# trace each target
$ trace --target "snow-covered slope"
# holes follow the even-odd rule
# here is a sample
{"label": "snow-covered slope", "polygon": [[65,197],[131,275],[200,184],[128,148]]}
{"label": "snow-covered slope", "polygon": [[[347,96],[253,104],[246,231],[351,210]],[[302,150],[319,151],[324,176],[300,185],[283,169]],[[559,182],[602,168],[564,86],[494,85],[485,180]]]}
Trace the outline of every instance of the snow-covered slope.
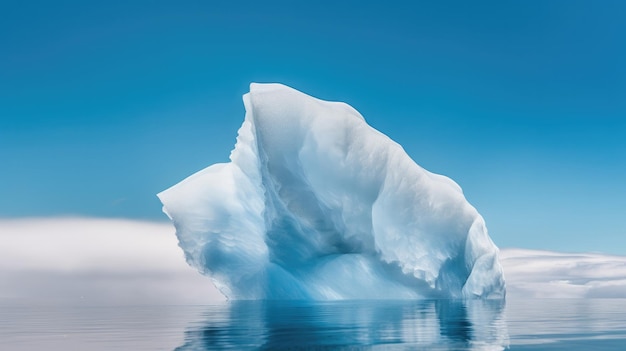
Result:
{"label": "snow-covered slope", "polygon": [[234,299],[398,299],[430,297],[503,297],[505,293],[504,281],[496,247],[489,237],[482,217],[466,200],[460,187],[449,178],[428,172],[415,163],[398,144],[368,125],[360,114],[347,104],[319,100],[280,84],[252,84],[244,99],[246,114],[228,163],[212,165],[158,195],[176,228],[179,241],[189,263],[208,276],[225,295]]}

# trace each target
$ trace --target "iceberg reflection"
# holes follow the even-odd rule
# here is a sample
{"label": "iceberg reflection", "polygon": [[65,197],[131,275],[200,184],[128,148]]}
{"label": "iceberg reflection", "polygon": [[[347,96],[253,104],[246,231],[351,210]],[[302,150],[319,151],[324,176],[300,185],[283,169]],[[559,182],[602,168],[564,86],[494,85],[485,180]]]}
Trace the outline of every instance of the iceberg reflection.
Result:
{"label": "iceberg reflection", "polygon": [[509,345],[508,333],[503,314],[505,302],[501,300],[475,300],[467,301],[445,300],[428,300],[424,301],[351,301],[329,302],[238,301],[223,305],[209,307],[203,320],[189,327],[185,333],[185,343],[175,350],[257,349],[266,350],[289,349],[357,349],[368,346],[378,346],[384,349],[396,349],[419,348],[443,350],[453,349],[482,350],[502,350]]}

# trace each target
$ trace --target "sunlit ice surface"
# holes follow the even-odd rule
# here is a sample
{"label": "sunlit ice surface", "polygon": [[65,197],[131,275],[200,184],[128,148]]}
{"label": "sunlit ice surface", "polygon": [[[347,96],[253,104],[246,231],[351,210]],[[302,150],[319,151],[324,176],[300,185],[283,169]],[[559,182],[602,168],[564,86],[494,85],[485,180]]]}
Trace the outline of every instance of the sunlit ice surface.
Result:
{"label": "sunlit ice surface", "polygon": [[189,263],[211,279],[224,295],[232,299],[281,299],[304,300],[471,298],[504,298],[505,286],[497,248],[489,236],[482,216],[466,199],[460,186],[448,177],[429,172],[413,161],[400,145],[367,124],[359,112],[347,104],[320,100],[281,84],[253,84],[244,98],[246,114],[228,163],[214,164],[192,175],[158,195],[164,205],[163,210],[172,219],[180,245]]}

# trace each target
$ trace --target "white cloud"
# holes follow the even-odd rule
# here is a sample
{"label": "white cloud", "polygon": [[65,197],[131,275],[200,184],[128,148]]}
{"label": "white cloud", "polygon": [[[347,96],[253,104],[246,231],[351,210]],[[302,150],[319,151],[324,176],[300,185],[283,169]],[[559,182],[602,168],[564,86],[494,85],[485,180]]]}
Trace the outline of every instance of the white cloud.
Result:
{"label": "white cloud", "polygon": [[518,249],[502,249],[500,257],[503,266],[507,283],[507,296],[517,298],[626,298],[626,257],[607,255],[596,253],[562,253],[546,251]]}
{"label": "white cloud", "polygon": [[[204,304],[225,300],[207,277],[202,276],[185,263],[182,251],[178,247],[171,224],[115,219],[66,218],[33,218],[29,219],[0,219],[0,299],[30,303],[141,304]],[[573,254],[521,249],[501,249],[501,259],[507,282],[507,296],[511,298],[626,297],[626,257],[597,254]]]}
{"label": "white cloud", "polygon": [[178,248],[173,228],[170,224],[114,219],[60,218],[36,218],[32,219],[20,219],[0,220],[0,298],[35,303],[134,304],[192,304],[207,303],[225,300],[208,279],[202,276],[186,264],[182,251]]}

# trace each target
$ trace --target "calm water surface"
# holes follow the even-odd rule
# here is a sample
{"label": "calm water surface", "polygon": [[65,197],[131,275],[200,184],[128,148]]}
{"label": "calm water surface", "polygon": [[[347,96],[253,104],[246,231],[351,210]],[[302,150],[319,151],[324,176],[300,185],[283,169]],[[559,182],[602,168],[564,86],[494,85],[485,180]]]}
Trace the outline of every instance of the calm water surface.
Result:
{"label": "calm water surface", "polygon": [[256,350],[279,350],[283,349],[322,350],[342,349],[357,350],[626,350],[626,299],[558,299],[530,300],[499,301],[448,301],[390,302],[372,301],[324,303],[240,302],[206,306],[47,306],[3,303],[0,307],[0,350]]}

